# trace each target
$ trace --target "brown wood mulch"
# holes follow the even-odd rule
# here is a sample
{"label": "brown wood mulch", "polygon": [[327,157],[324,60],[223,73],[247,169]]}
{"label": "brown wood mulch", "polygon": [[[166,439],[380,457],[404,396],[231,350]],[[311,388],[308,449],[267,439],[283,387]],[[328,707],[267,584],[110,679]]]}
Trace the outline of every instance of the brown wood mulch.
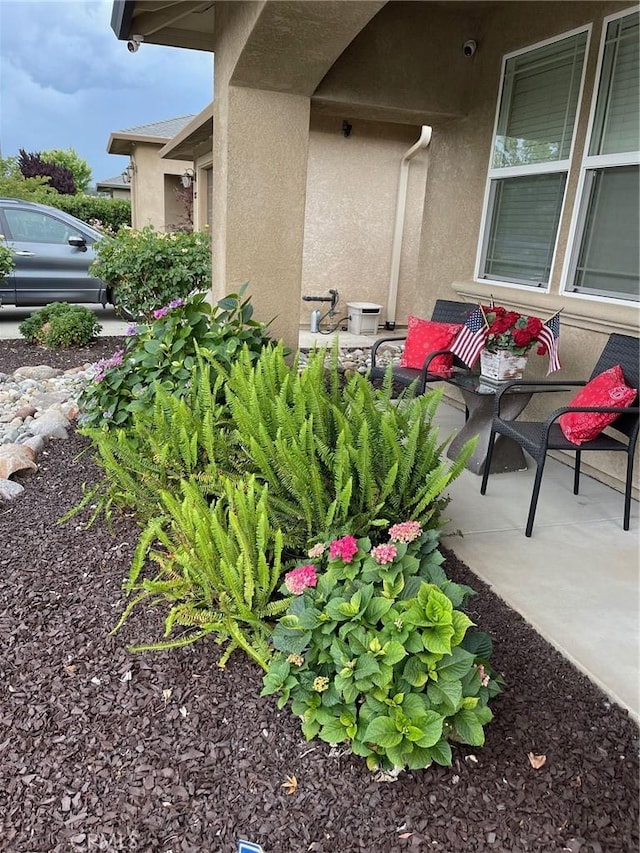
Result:
{"label": "brown wood mulch", "polygon": [[[274,697],[260,698],[261,674],[256,665],[235,654],[224,672],[215,665],[220,651],[212,640],[174,652],[131,654],[126,643],[155,637],[160,613],[139,613],[117,636],[108,635],[122,607],[121,582],[127,573],[138,530],[130,518],[114,516],[111,528],[100,521],[87,530],[79,517],[60,525],[57,520],[80,499],[82,484],[99,476],[85,438],[75,434],[67,441],[53,442],[41,458],[39,472],[21,480],[27,491],[16,501],[0,506],[0,850],[33,853],[101,850],[174,853],[234,852],[239,838],[261,843],[267,853],[365,853],[399,853],[406,851],[625,853],[638,850],[638,729],[627,713],[612,703],[448,551],[447,574],[478,589],[469,615],[495,639],[494,663],[506,677],[506,690],[492,705],[495,715],[483,749],[455,746],[453,766],[403,774],[396,782],[378,781],[358,759],[318,741],[305,742],[294,717],[277,710]],[[0,341],[0,373],[26,363],[71,366],[112,353],[118,340],[103,338],[82,352],[45,352],[20,341]],[[528,754],[547,758],[536,770]],[[293,776],[298,785],[282,787]]]}

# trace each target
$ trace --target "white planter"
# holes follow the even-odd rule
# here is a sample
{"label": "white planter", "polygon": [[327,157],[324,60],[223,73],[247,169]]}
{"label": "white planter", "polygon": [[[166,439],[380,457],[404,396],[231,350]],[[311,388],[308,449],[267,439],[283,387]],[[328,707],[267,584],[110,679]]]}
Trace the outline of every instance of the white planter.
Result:
{"label": "white planter", "polygon": [[521,379],[527,364],[528,356],[520,356],[514,355],[504,350],[493,352],[482,350],[480,354],[481,368],[481,376],[496,381],[503,381]]}

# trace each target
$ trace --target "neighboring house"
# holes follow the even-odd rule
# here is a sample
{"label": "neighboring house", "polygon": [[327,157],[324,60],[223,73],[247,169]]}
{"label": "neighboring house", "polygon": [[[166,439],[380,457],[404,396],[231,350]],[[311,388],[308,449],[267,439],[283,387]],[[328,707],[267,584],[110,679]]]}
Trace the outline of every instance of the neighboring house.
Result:
{"label": "neighboring house", "polygon": [[131,195],[131,189],[130,184],[126,178],[121,174],[96,183],[96,192],[103,195],[107,195],[112,198],[130,201]]}
{"label": "neighboring house", "polygon": [[[309,311],[300,296],[337,288],[344,301],[367,301],[383,305],[382,321],[404,325],[409,314],[428,316],[437,297],[499,303],[546,319],[562,308],[561,358],[564,378],[588,376],[611,331],[638,335],[639,181],[638,6],[625,2],[375,2],[181,2],[167,23],[162,12],[139,0],[115,0],[111,24],[119,39],[144,36],[143,50],[155,43],[212,51],[215,55],[215,101],[183,131],[181,155],[194,158],[196,174],[207,169],[216,297],[249,280],[257,315],[265,319],[277,316],[271,330],[293,347]],[[619,486],[624,475],[622,455],[595,454],[589,460],[600,478]],[[531,357],[532,369],[544,375],[547,360]],[[163,152],[175,157],[172,140]],[[405,198],[401,174],[408,179]]]}
{"label": "neighboring house", "polygon": [[129,156],[129,164],[122,174],[122,179],[129,184],[132,210],[132,226],[138,229],[150,224],[158,230],[172,231],[191,226],[191,213],[190,186],[186,194],[182,178],[189,167],[193,173],[193,162],[185,165],[184,161],[160,159],[159,153],[169,140],[185,127],[193,119],[192,114],[114,132],[110,135],[107,149],[108,153]]}

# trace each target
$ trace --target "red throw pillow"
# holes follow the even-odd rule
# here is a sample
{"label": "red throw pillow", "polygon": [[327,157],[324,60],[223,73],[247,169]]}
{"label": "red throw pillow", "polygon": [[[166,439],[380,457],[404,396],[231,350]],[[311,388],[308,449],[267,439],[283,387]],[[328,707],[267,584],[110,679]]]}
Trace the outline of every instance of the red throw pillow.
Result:
{"label": "red throw pillow", "polygon": [[[422,368],[425,358],[432,352],[449,348],[462,328],[461,324],[440,323],[409,315],[406,344],[400,362],[400,367]],[[453,362],[453,355],[443,355],[435,358],[429,365],[429,372],[444,374],[451,369]]]}
{"label": "red throw pillow", "polygon": [[[586,407],[624,407],[630,405],[637,395],[637,390],[626,385],[621,367],[618,365],[607,370],[590,380],[572,399],[567,405]],[[561,415],[558,421],[565,437],[571,442],[578,445],[596,438],[604,428],[614,422],[620,415],[615,413],[579,412],[571,412]]]}

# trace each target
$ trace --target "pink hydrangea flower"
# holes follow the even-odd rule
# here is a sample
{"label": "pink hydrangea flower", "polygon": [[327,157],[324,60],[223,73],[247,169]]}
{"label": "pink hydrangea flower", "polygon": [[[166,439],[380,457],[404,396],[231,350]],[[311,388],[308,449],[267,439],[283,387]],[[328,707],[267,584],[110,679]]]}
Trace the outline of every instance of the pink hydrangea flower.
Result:
{"label": "pink hydrangea flower", "polygon": [[165,306],[155,310],[151,313],[156,320],[161,319],[168,314],[170,310],[168,306]]}
{"label": "pink hydrangea flower", "polygon": [[489,685],[490,678],[482,664],[478,664],[480,665],[476,665],[476,668],[480,677],[482,686],[485,687]]}
{"label": "pink hydrangea flower", "polygon": [[310,564],[297,567],[286,574],[284,583],[287,588],[292,594],[299,595],[307,588],[316,586],[317,582],[317,575],[315,567]]}
{"label": "pink hydrangea flower", "polygon": [[353,536],[348,535],[330,542],[329,552],[330,559],[340,558],[346,563],[350,563],[358,551],[358,546],[357,541]]}
{"label": "pink hydrangea flower", "polygon": [[174,309],[179,307],[183,307],[186,303],[186,301],[182,298],[176,298],[170,302],[168,307],[171,309]]}
{"label": "pink hydrangea flower", "polygon": [[406,521],[393,525],[389,530],[389,536],[392,541],[410,543],[419,537],[422,533],[421,525],[415,521]]}
{"label": "pink hydrangea flower", "polygon": [[397,555],[397,550],[395,546],[391,544],[382,544],[371,548],[371,555],[376,562],[382,565],[393,562],[393,561]]}
{"label": "pink hydrangea flower", "polygon": [[310,559],[314,559],[318,558],[322,556],[325,550],[325,545],[322,543],[316,543],[308,552],[308,556]]}
{"label": "pink hydrangea flower", "polygon": [[117,350],[110,358],[101,360],[93,364],[95,372],[93,377],[95,382],[100,382],[104,377],[110,368],[122,365],[123,361],[124,350]]}

